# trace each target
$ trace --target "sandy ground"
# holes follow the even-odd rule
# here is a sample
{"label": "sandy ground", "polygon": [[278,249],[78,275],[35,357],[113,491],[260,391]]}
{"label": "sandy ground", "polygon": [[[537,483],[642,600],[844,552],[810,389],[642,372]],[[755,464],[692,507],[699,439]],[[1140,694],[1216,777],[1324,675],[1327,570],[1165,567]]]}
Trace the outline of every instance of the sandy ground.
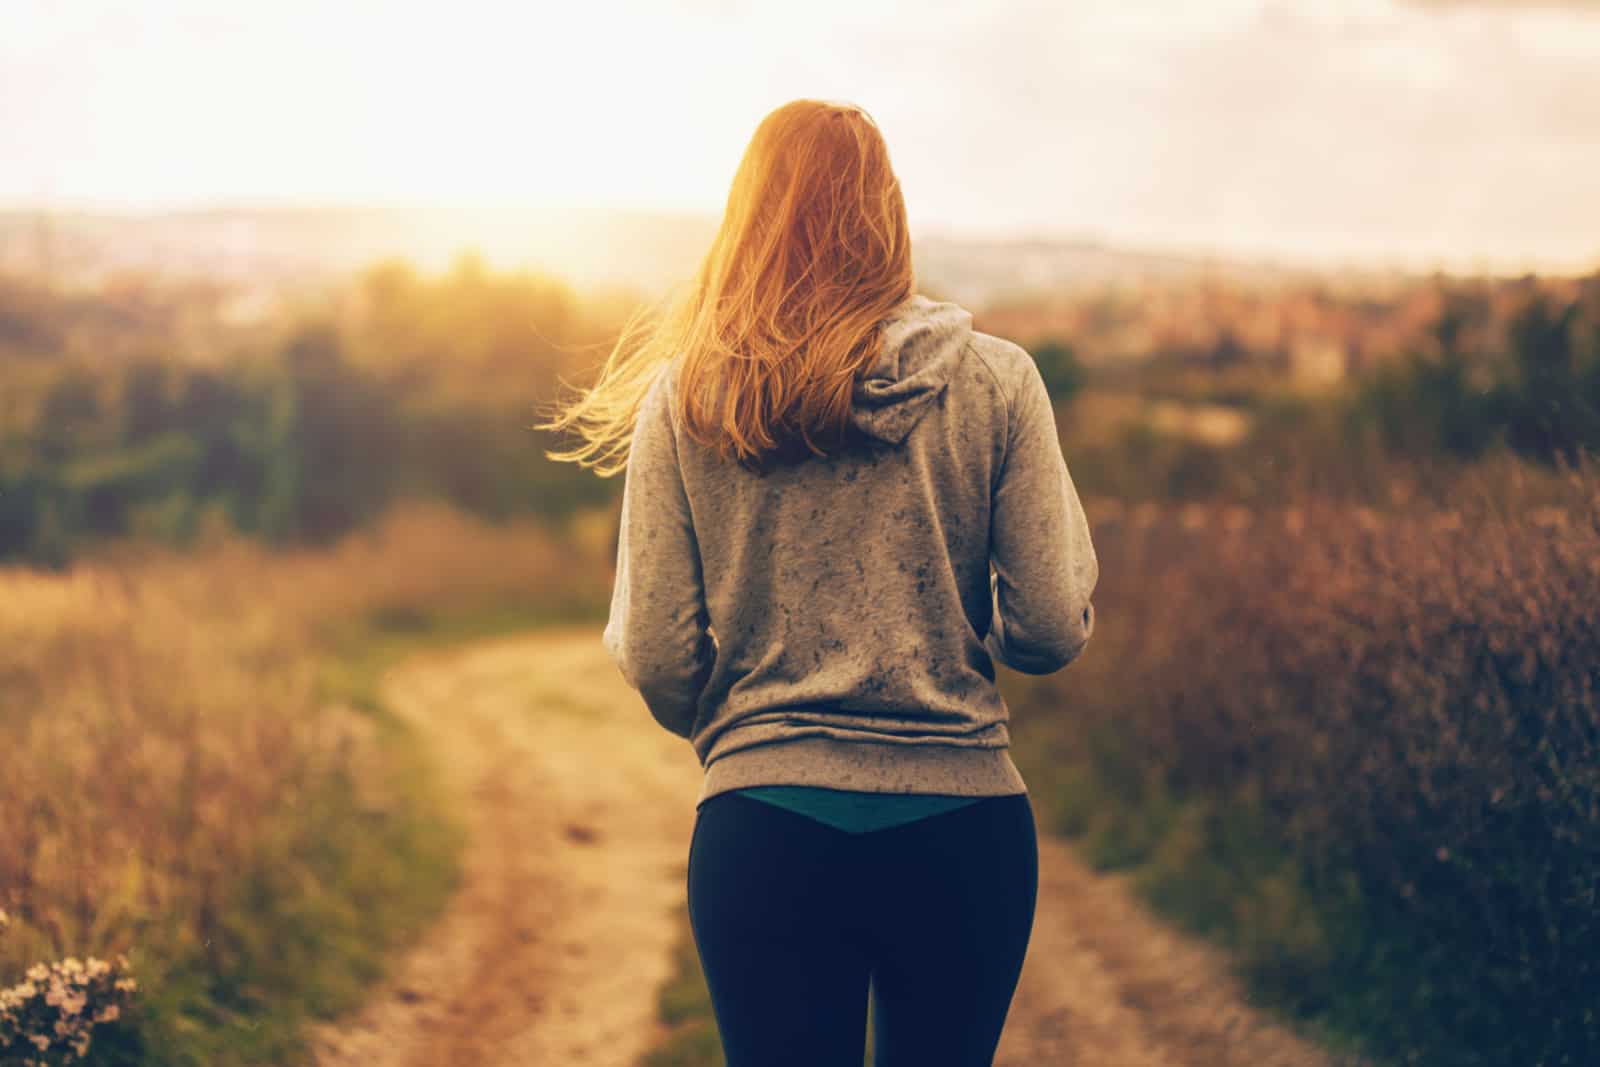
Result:
{"label": "sandy ground", "polygon": [[[405,1067],[441,1064],[632,1066],[663,1037],[654,997],[669,976],[701,770],[689,745],[658,727],[604,654],[594,626],[543,631],[417,657],[392,671],[383,684],[390,705],[420,728],[458,804],[469,834],[461,886],[444,915],[356,1017],[318,1029],[316,1062],[323,1067]],[[1123,883],[1091,873],[1064,844],[1048,837],[1040,841],[1041,885],[1033,939],[996,1064],[1090,1067],[1320,1067],[1331,1062],[1255,1015],[1215,954],[1159,925],[1135,904]]]}

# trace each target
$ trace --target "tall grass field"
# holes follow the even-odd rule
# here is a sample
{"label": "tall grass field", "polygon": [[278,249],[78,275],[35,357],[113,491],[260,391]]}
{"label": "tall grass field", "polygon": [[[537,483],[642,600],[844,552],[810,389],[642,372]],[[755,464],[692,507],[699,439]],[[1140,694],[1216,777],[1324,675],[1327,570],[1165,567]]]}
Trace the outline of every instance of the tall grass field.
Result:
{"label": "tall grass field", "polygon": [[[158,551],[80,563],[64,573],[0,572],[0,903],[10,922],[0,932],[0,974],[8,984],[49,959],[122,959],[138,991],[93,1034],[88,1056],[93,1063],[212,1065],[283,1062],[301,1049],[302,1023],[353,1008],[395,947],[415,936],[438,910],[452,886],[459,833],[435,793],[427,755],[377,698],[376,673],[399,652],[416,644],[597,611],[596,565],[576,543],[533,521],[495,526],[436,507],[411,506],[327,549],[274,552],[230,538],[187,557]],[[0,1029],[0,1062],[41,1051],[23,1035]]]}

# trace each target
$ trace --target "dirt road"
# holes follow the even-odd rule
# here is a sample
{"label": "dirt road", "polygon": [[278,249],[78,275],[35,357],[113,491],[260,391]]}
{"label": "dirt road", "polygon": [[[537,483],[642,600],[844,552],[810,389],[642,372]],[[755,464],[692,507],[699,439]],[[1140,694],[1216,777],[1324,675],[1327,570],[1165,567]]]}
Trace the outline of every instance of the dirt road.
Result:
{"label": "dirt road", "polygon": [[[630,1067],[660,1039],[655,992],[668,977],[701,769],[687,743],[660,729],[605,656],[595,627],[549,630],[421,656],[392,671],[383,684],[389,704],[421,729],[470,833],[461,886],[444,916],[356,1018],[321,1028],[316,1037],[320,1067],[431,1067],[435,1064]],[[996,1064],[1089,1067],[1322,1067],[1330,1061],[1255,1016],[1212,953],[1167,931],[1137,908],[1122,884],[1089,872],[1063,844],[1048,837],[1040,841],[1041,887],[1033,940]]]}

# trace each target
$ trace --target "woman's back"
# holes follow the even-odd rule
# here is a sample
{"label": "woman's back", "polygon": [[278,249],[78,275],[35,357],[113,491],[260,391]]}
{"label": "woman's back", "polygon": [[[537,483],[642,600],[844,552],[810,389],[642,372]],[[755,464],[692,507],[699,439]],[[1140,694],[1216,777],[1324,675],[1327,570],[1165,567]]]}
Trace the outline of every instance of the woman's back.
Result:
{"label": "woman's back", "polygon": [[1038,889],[1036,830],[1026,785],[1011,760],[1007,708],[996,686],[995,661],[1035,674],[1066,667],[1090,639],[1098,567],[1086,519],[1062,455],[1049,396],[1034,360],[1015,343],[974,331],[969,311],[917,294],[906,205],[877,124],[857,105],[800,98],[765,116],[743,154],[717,234],[697,272],[657,319],[632,315],[594,385],[544,429],[578,428],[584,443],[549,455],[625,476],[614,593],[602,641],[659,724],[691,742],[705,769],[686,871],[689,914],[728,1067],[860,1062],[871,989],[877,1062],[987,1067],[992,1061],[1027,950]]}
{"label": "woman's back", "polygon": [[672,418],[677,363],[668,364],[646,394],[635,428],[626,479],[616,586],[604,642],[661,725],[692,742],[707,772],[699,801],[745,786],[788,784],[871,791],[986,796],[1026,791],[1008,753],[1007,709],[995,684],[994,659],[1031,674],[1055,671],[1077,657],[1093,629],[1091,594],[1099,573],[1088,526],[1062,456],[1048,395],[1032,357],[1013,343],[973,330],[966,309],[915,294],[884,321],[882,350],[855,388],[851,422],[860,439],[848,448],[757,473],[724,461],[684,433]]}

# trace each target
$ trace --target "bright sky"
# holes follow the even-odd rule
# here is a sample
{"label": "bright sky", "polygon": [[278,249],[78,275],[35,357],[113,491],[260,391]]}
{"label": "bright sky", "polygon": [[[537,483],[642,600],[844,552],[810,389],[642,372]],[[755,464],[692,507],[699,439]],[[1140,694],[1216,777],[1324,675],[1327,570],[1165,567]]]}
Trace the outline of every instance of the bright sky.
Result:
{"label": "bright sky", "polygon": [[409,0],[0,0],[0,204],[135,208],[272,201],[589,201],[719,212],[744,145],[765,112],[799,95],[852,101],[868,108],[885,132],[915,230],[1091,235],[1128,246],[1273,255],[1290,260],[1576,270],[1600,265],[1600,0],[1169,0],[918,0],[812,0],[797,2],[568,0],[564,4]]}

